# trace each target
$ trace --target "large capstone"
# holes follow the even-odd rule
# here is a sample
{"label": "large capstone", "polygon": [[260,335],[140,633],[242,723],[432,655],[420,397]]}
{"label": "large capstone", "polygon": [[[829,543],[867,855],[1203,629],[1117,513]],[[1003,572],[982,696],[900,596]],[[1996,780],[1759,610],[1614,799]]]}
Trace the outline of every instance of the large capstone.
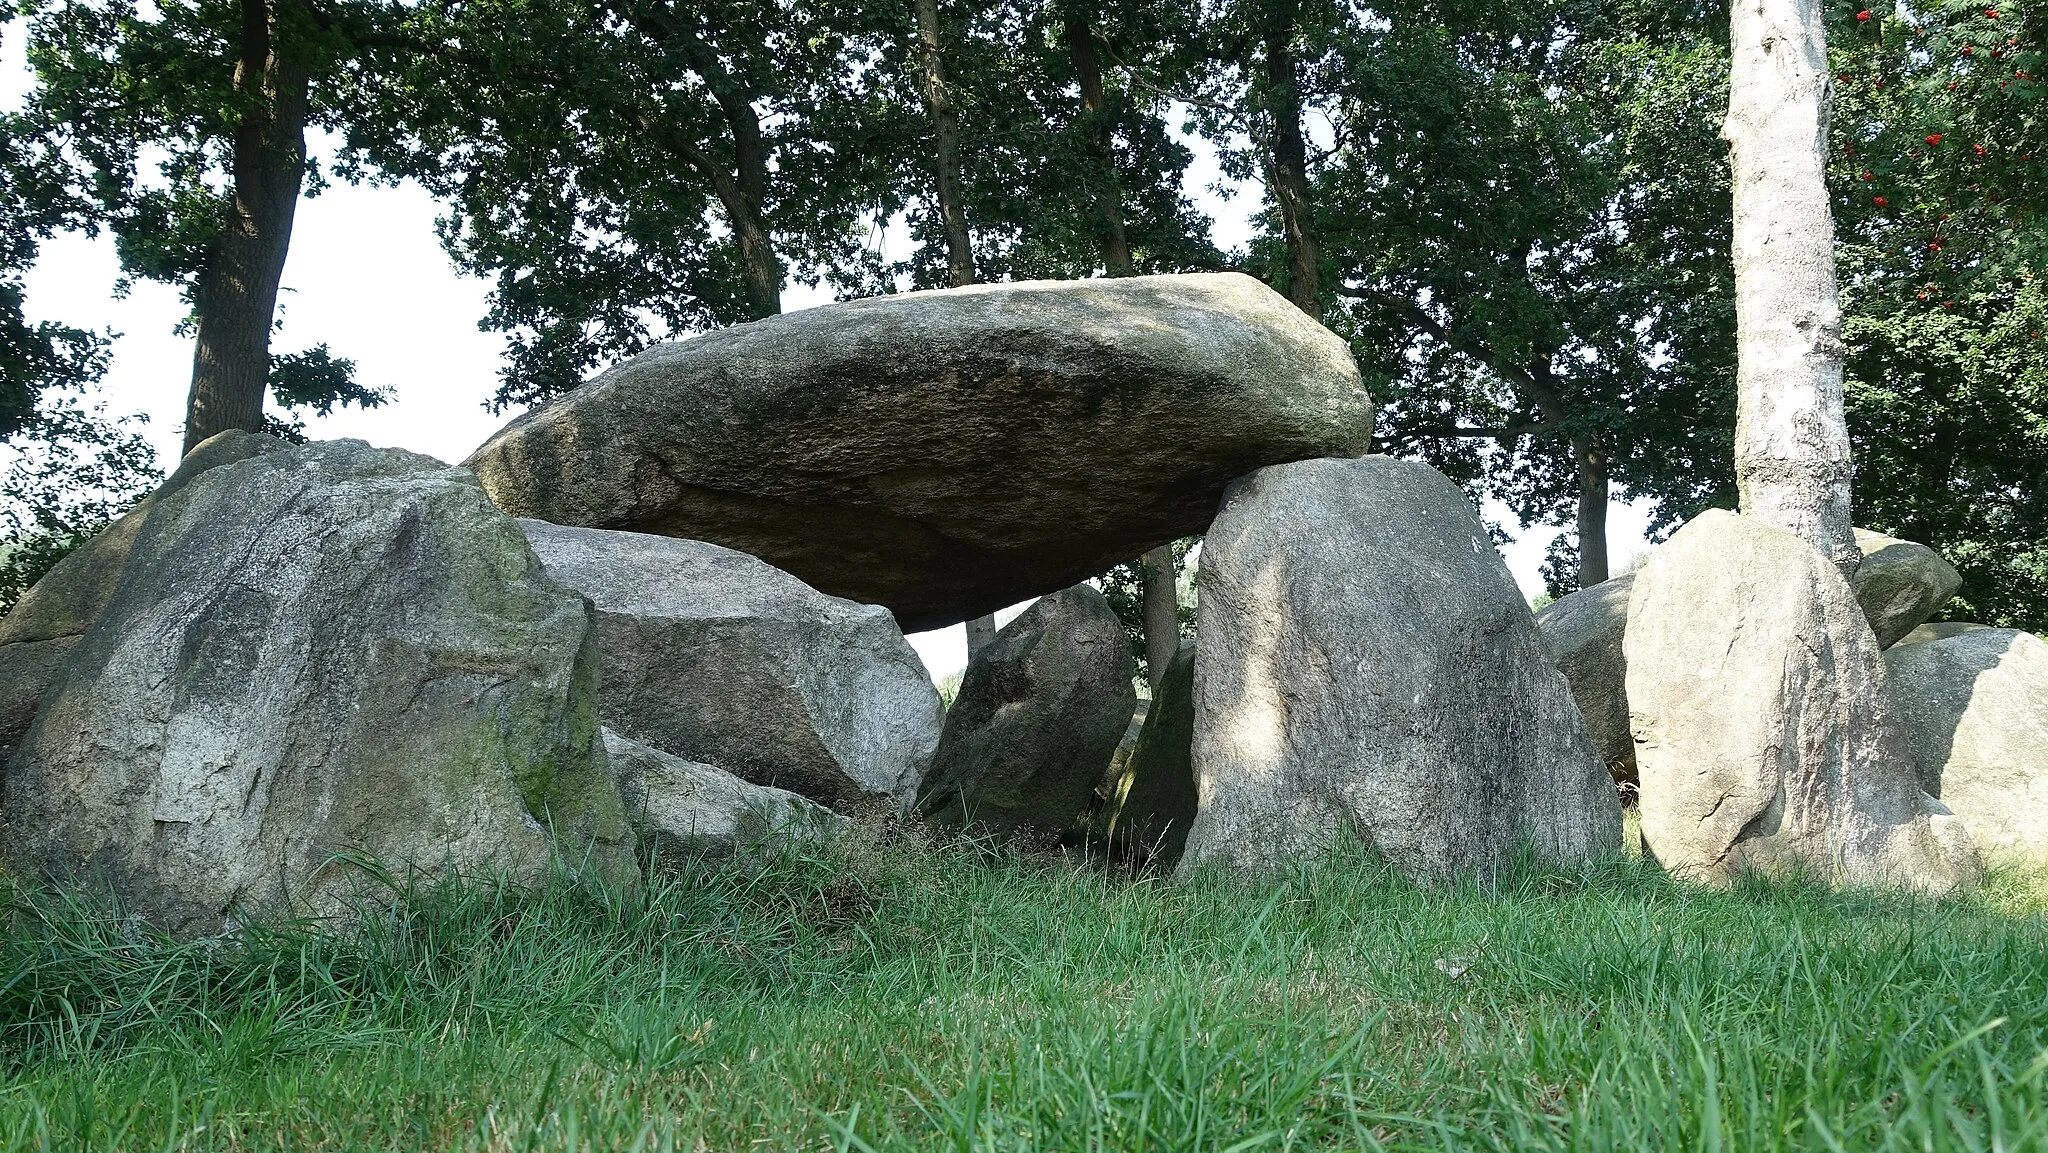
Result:
{"label": "large capstone", "polygon": [[1896,645],[1886,653],[1892,701],[1906,731],[1921,785],[1959,818],[1986,856],[2017,858],[2036,868],[2048,863],[2048,644],[2033,634],[2007,629],[1973,628],[1925,642]]}
{"label": "large capstone", "polygon": [[519,522],[550,575],[589,597],[596,608],[604,670],[599,702],[606,723],[620,734],[690,761],[713,764],[756,784],[794,791],[838,810],[902,812],[912,798],[938,743],[945,707],[925,668],[887,610],[823,595],[801,581],[753,557],[707,543],[624,532],[564,527],[530,520]]}
{"label": "large capstone", "polygon": [[622,736],[608,728],[603,731],[604,744],[630,820],[644,848],[654,858],[726,858],[752,851],[811,848],[827,844],[850,828],[848,819],[797,794],[748,782],[716,766],[686,760]]}
{"label": "large capstone", "polygon": [[516,524],[493,506],[470,474],[415,455],[343,441],[284,448],[213,469],[157,500],[134,536],[119,584],[82,638],[5,773],[8,854],[16,865],[49,875],[98,875],[131,907],[180,935],[218,932],[237,915],[328,914],[348,909],[375,869],[400,878],[411,870],[538,881],[557,859],[626,878],[635,873],[623,807],[598,739],[596,627],[584,598],[546,577]]}
{"label": "large capstone", "polygon": [[4,764],[27,731],[47,690],[57,681],[72,650],[103,611],[119,583],[138,532],[154,506],[210,469],[278,449],[282,441],[237,430],[218,434],[193,449],[163,485],[65,557],[22,595],[0,624],[0,766]]}
{"label": "large capstone", "polygon": [[1900,885],[1941,892],[1975,880],[1981,869],[1964,828],[1919,787],[1904,730],[1893,713],[1879,642],[1845,578],[1818,551],[1786,531],[1730,513],[1710,510],[1662,545],[1637,575],[1626,632],[1627,688],[1637,746],[1642,830],[1646,847],[1674,875],[1723,884],[1746,869],[1772,874],[1802,873],[1829,883]]}
{"label": "large capstone", "polygon": [[1585,725],[1510,574],[1466,496],[1441,474],[1421,464],[1371,457],[1301,462],[1262,469],[1233,488],[1204,542],[1198,583],[1201,617],[1194,676],[1193,769],[1201,807],[1187,838],[1182,868],[1217,861],[1260,868],[1326,851],[1349,837],[1361,838],[1411,876],[1433,878],[1506,866],[1525,845],[1544,858],[1569,861],[1620,851],[1621,817],[1616,790],[1587,737]]}
{"label": "large capstone", "polygon": [[1958,571],[1928,546],[1857,528],[1855,536],[1863,558],[1850,576],[1850,585],[1882,648],[1889,648],[1927,620],[1958,593],[1962,582]]}
{"label": "large capstone", "polygon": [[709,541],[761,558],[830,595],[889,607],[906,630],[934,629],[1065,587],[1164,542],[1204,530],[1228,481],[1262,465],[1308,457],[1358,455],[1369,443],[1373,409],[1345,343],[1259,282],[1236,273],[998,284],[894,295],[795,312],[654,348],[514,421],[468,461],[500,506],[519,517]]}
{"label": "large capstone", "polygon": [[1117,793],[1108,831],[1109,845],[1125,859],[1148,861],[1169,868],[1178,863],[1199,805],[1191,762],[1194,721],[1193,686],[1197,642],[1183,639],[1161,679]]}
{"label": "large capstone", "polygon": [[1625,687],[1626,665],[1623,649],[1628,604],[1634,577],[1627,574],[1559,598],[1536,614],[1535,620],[1550,646],[1559,670],[1566,676],[1595,748],[1618,784],[1636,780],[1636,762]]}
{"label": "large capstone", "polygon": [[1103,774],[1133,713],[1135,662],[1119,620],[1100,592],[1084,584],[1039,599],[970,660],[918,802],[919,810],[936,822],[957,826],[973,825],[1039,842],[1056,840],[1082,810]]}

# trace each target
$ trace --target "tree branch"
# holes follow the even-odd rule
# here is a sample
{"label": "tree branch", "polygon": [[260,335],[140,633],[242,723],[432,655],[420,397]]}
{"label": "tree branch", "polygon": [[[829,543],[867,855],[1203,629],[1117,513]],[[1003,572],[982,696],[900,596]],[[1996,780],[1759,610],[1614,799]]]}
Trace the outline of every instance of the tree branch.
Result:
{"label": "tree branch", "polygon": [[[1532,370],[1503,359],[1486,343],[1457,337],[1418,303],[1409,297],[1380,290],[1341,284],[1336,289],[1339,295],[1364,301],[1403,317],[1412,325],[1445,345],[1474,359],[1511,385],[1542,413],[1542,419],[1533,423],[1512,425],[1500,432],[1514,431],[1516,435],[1550,433],[1558,430],[1565,408],[1562,397],[1546,379],[1550,373],[1547,366]],[[1468,435],[1487,435],[1476,431]]]}

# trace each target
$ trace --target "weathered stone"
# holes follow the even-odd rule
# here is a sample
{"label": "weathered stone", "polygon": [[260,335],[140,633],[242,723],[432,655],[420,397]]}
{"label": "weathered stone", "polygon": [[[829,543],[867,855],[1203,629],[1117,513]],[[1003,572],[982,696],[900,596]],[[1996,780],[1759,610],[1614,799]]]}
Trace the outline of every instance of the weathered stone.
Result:
{"label": "weathered stone", "polygon": [[749,783],[716,766],[685,760],[605,729],[603,741],[629,817],[644,847],[652,849],[657,857],[729,857],[751,850],[817,846],[829,843],[850,827],[850,820],[795,793]]}
{"label": "weathered stone", "polygon": [[500,506],[520,517],[710,541],[759,557],[829,594],[889,607],[908,631],[941,627],[1064,587],[1168,540],[1203,531],[1230,479],[1276,461],[1364,452],[1374,411],[1345,343],[1255,280],[1236,273],[998,284],[904,294],[808,309],[658,347],[514,421],[468,461]]}
{"label": "weathered stone", "polygon": [[[1587,721],[1590,736],[1619,784],[1637,780],[1635,749],[1630,732],[1624,647],[1628,601],[1633,587],[1633,574],[1628,574],[1561,598],[1536,615]],[[1961,585],[1955,570],[1928,548],[1858,528],[1857,539],[1867,555],[1849,582],[1883,646],[1901,642],[1913,627],[1944,605]]]}
{"label": "weathered stone", "polygon": [[1155,692],[1155,697],[1134,750],[1109,827],[1111,849],[1128,859],[1148,860],[1169,868],[1179,861],[1198,808],[1191,749],[1194,725],[1193,685],[1197,643],[1183,639]]}
{"label": "weathered stone", "polygon": [[1555,600],[1534,616],[1549,645],[1558,667],[1568,681],[1595,747],[1617,784],[1636,781],[1635,749],[1630,730],[1623,645],[1633,574],[1626,574]]}
{"label": "weathered stone", "polygon": [[1991,626],[1965,622],[1931,622],[1917,627],[1896,642],[1897,645],[1917,644],[1946,639],[1963,633],[1985,629]]}
{"label": "weathered stone", "polygon": [[978,826],[1046,841],[1061,835],[1088,801],[1127,724],[1135,704],[1135,663],[1118,619],[1099,590],[1079,585],[1040,599],[1006,627],[969,663],[918,801],[918,809],[936,822]]}
{"label": "weathered stone", "polygon": [[114,594],[136,536],[153,506],[212,468],[272,451],[283,445],[277,439],[236,430],[222,433],[197,446],[162,485],[99,533],[75,549],[25,592],[0,623],[0,766],[4,764],[32,722],[40,701],[59,675],[70,652]]}
{"label": "weathered stone", "polygon": [[1958,593],[1962,582],[1959,572],[1929,547],[1858,528],[1855,537],[1864,557],[1848,580],[1856,598],[1873,629],[1880,648],[1889,648],[1930,617]]}
{"label": "weathered stone", "polygon": [[1655,552],[1637,576],[1626,629],[1627,688],[1638,752],[1642,830],[1647,849],[1674,875],[1723,884],[1746,869],[1775,874],[1800,871],[1833,883],[1905,885],[1940,892],[1975,880],[1980,868],[1967,832],[1918,786],[1904,733],[1892,712],[1878,640],[1839,570],[1798,537],[1750,518],[1713,510],[1695,519]]}
{"label": "weathered stone", "polygon": [[907,808],[937,746],[945,709],[928,673],[886,609],[829,597],[760,560],[716,545],[635,533],[564,527],[531,520],[519,522],[550,575],[589,597],[596,607],[604,671],[599,700],[605,722],[619,733],[685,759],[715,764],[755,784],[788,789],[844,811]]}
{"label": "weathered stone", "polygon": [[1187,838],[1182,869],[1212,861],[1259,867],[1325,851],[1343,838],[1357,835],[1411,876],[1435,878],[1506,865],[1525,844],[1543,857],[1567,861],[1620,851],[1621,818],[1616,791],[1587,737],[1584,722],[1512,578],[1465,495],[1444,476],[1421,464],[1371,457],[1359,460],[1317,460],[1264,468],[1233,487],[1205,540],[1198,579],[1201,619],[1194,678],[1193,768],[1201,806]]}
{"label": "weathered stone", "polygon": [[1904,726],[1922,787],[1957,815],[1986,856],[2017,858],[2034,867],[2048,864],[2048,642],[2018,630],[1975,628],[1931,641],[1893,646],[1886,654],[1892,703]]}
{"label": "weathered stone", "polygon": [[547,578],[515,524],[492,506],[470,473],[410,454],[343,441],[284,448],[211,470],[156,502],[134,537],[124,576],[75,651],[11,764],[4,785],[10,856],[46,874],[101,873],[128,905],[180,935],[218,932],[234,915],[343,912],[364,876],[347,859],[373,857],[396,874],[410,868],[537,880],[555,853],[623,877],[635,873],[622,804],[604,760],[596,722],[597,650],[592,614],[582,597]]}

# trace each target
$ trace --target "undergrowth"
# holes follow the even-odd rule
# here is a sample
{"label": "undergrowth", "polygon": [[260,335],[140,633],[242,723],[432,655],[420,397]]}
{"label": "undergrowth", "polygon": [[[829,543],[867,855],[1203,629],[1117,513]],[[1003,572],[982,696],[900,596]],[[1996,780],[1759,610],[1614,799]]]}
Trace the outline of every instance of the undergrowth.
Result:
{"label": "undergrowth", "polygon": [[157,938],[97,899],[18,891],[0,954],[0,1149],[831,1149],[848,1150],[1311,1149],[2048,1149],[2048,923],[2040,890],[2013,872],[1979,895],[1939,902],[1763,882],[1720,893],[1681,886],[1628,859],[1568,871],[1527,863],[1502,876],[1443,889],[1414,886],[1358,853],[1255,884],[1218,875],[1178,882],[995,852],[971,843],[913,846],[897,839],[833,854],[663,868],[633,892],[566,877],[538,894],[485,885],[412,887],[350,934],[251,929],[236,941],[179,943]]}

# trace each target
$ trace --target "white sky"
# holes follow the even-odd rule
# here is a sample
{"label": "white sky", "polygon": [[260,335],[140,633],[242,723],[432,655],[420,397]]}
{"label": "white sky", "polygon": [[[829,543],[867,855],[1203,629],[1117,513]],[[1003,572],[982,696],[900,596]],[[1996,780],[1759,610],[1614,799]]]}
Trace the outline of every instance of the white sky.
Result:
{"label": "white sky", "polygon": [[[288,353],[326,342],[335,356],[356,360],[362,384],[395,386],[396,399],[379,409],[307,418],[307,433],[317,438],[358,437],[377,445],[404,448],[451,462],[460,461],[514,414],[492,416],[482,406],[495,389],[504,340],[476,327],[486,308],[487,284],[454,272],[433,233],[436,203],[416,185],[393,188],[337,185],[299,205],[280,303],[284,323],[272,347]],[[111,413],[144,413],[162,466],[176,461],[190,368],[191,340],[172,331],[185,312],[175,288],[139,282],[125,299],[113,296],[119,266],[111,239],[70,235],[49,242],[26,279],[29,316],[117,333],[103,396]],[[1192,140],[1197,157],[1184,182],[1194,202],[1215,220],[1215,242],[1226,250],[1245,244],[1260,196],[1255,186],[1243,186],[1227,201],[1209,189],[1221,179],[1212,150]],[[20,22],[0,26],[0,107],[16,108],[30,84]],[[1522,529],[1503,553],[1526,594],[1542,592],[1541,563],[1556,528]],[[910,638],[935,678],[957,671],[965,662],[964,630],[957,626]],[[1645,548],[1646,511],[1617,502],[1611,511],[1610,541],[1617,568]],[[787,311],[831,302],[829,293],[794,284],[784,294]],[[1487,516],[1513,529],[1513,514],[1489,501]]]}

